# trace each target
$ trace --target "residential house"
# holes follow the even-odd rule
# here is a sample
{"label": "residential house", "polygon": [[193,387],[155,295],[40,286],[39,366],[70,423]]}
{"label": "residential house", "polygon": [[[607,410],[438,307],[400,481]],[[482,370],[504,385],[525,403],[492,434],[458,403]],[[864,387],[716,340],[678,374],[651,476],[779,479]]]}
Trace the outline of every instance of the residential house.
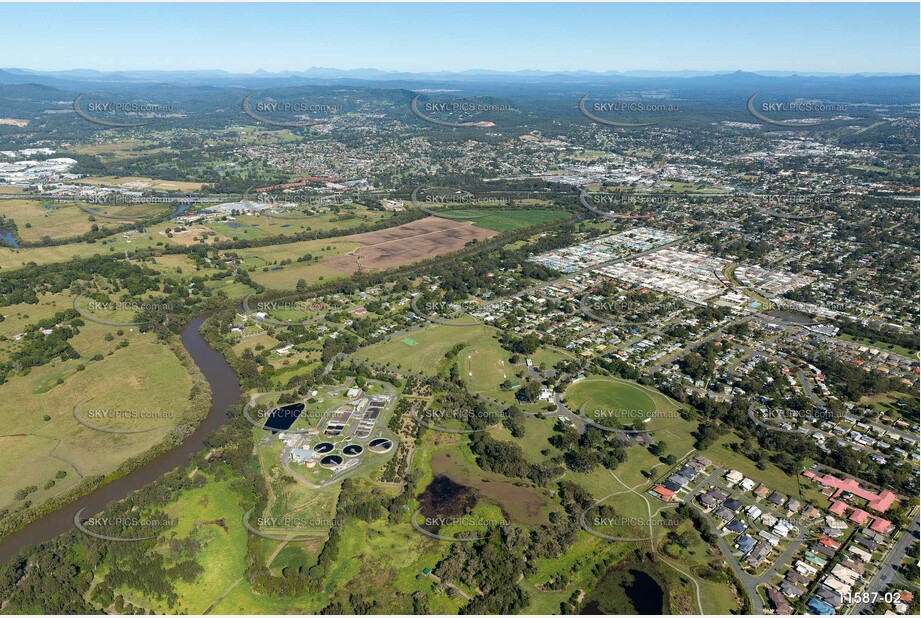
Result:
{"label": "residential house", "polygon": [[766,589],[769,600],[774,609],[776,614],[786,615],[791,613],[791,608],[789,603],[780,591],[772,587],[765,588]]}

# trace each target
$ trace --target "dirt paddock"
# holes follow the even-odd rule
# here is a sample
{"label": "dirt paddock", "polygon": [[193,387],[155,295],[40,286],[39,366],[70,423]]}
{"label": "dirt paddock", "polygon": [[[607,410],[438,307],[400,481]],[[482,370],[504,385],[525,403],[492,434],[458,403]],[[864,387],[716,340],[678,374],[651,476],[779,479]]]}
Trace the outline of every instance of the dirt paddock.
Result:
{"label": "dirt paddock", "polygon": [[495,236],[498,232],[474,226],[471,221],[457,221],[436,217],[428,217],[418,221],[388,229],[348,236],[342,240],[361,243],[363,246],[344,255],[325,260],[324,264],[339,271],[351,274],[357,270],[359,260],[364,270],[385,269],[409,264],[432,257],[459,250],[468,242],[475,239],[480,240]]}

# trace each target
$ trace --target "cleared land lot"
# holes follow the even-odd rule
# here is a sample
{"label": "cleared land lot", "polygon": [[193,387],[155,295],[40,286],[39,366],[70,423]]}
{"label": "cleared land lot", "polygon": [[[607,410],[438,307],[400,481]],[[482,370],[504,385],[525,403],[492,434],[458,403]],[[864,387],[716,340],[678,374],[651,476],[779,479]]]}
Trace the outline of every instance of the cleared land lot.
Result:
{"label": "cleared land lot", "polygon": [[125,187],[131,189],[148,189],[166,191],[199,191],[204,185],[204,183],[184,181],[172,181],[155,179],[140,177],[128,177],[101,176],[97,177],[89,177],[77,180],[74,182],[86,184],[116,186]]}
{"label": "cleared land lot", "polygon": [[346,274],[357,272],[359,262],[365,270],[382,269],[400,266],[461,249],[469,241],[490,238],[498,232],[475,226],[472,222],[458,222],[436,217],[428,217],[418,221],[384,230],[348,236],[343,240],[362,244],[361,248],[350,251],[347,255],[323,261],[325,265]]}
{"label": "cleared land lot", "polygon": [[[338,256],[361,245],[349,241],[350,237],[339,238],[304,241],[234,251],[243,259],[243,266],[249,270],[253,280],[267,287],[277,289],[294,289],[300,279],[312,283],[325,278],[343,277],[343,272],[328,266],[322,258],[329,256]],[[308,254],[322,261],[296,261]],[[286,259],[291,262],[282,264]]]}

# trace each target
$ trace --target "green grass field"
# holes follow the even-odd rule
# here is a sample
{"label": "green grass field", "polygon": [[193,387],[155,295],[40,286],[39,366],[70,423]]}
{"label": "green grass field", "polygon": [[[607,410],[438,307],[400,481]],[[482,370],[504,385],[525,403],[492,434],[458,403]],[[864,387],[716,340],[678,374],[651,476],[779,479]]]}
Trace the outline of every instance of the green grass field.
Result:
{"label": "green grass field", "polygon": [[[250,270],[253,280],[272,289],[294,289],[301,278],[311,284],[320,280],[346,276],[343,272],[324,265],[322,259],[342,255],[363,245],[338,239],[329,240],[315,240],[238,250],[237,252],[244,261],[244,265]],[[320,262],[309,261],[298,262],[297,259],[307,254],[321,258]],[[279,264],[285,260],[291,260],[289,264]]]}
{"label": "green grass field", "polygon": [[[479,325],[465,326],[431,325],[412,332],[409,336],[417,345],[409,345],[397,339],[387,340],[359,350],[353,355],[358,358],[399,368],[413,372],[434,375],[439,364],[444,358],[446,353],[457,344],[463,343],[475,346],[492,343],[492,329]],[[461,318],[461,324],[469,318]]]}
{"label": "green grass field", "polygon": [[445,210],[445,214],[456,217],[470,217],[476,226],[500,232],[508,231],[541,224],[556,220],[564,219],[572,214],[565,211],[551,210],[485,210],[463,209]]}
{"label": "green grass field", "polygon": [[635,420],[642,421],[651,417],[657,412],[657,405],[651,396],[639,386],[623,381],[600,377],[590,377],[569,386],[565,394],[565,401],[568,407],[575,412],[581,410],[586,417],[600,424],[610,426],[632,425]]}
{"label": "green grass field", "polygon": [[[126,328],[111,341],[105,341],[104,335],[120,329],[88,322],[70,342],[81,355],[80,359],[53,363],[34,369],[26,375],[14,375],[0,387],[0,395],[4,400],[17,402],[17,406],[5,406],[3,411],[4,429],[0,438],[4,447],[0,452],[0,507],[12,507],[20,502],[13,496],[22,489],[31,486],[38,487],[27,498],[35,504],[55,495],[87,476],[113,473],[125,460],[142,453],[163,440],[175,425],[188,422],[204,411],[191,411],[189,401],[192,380],[179,359],[167,346],[156,342],[155,336]],[[102,432],[82,425],[74,418],[73,409],[79,403],[81,417],[94,424],[115,429],[151,429],[145,433],[117,434]],[[68,473],[64,479],[53,478],[60,469]],[[124,339],[130,344],[120,349],[115,348]],[[104,355],[102,360],[91,361],[96,353]]]}
{"label": "green grass field", "polygon": [[232,489],[233,481],[209,479],[201,488],[189,489],[183,492],[179,500],[166,506],[164,511],[178,523],[171,531],[178,539],[193,538],[201,545],[194,558],[203,568],[203,573],[191,582],[178,579],[173,582],[179,598],[179,604],[171,608],[154,598],[146,598],[137,591],[127,587],[118,590],[128,601],[159,613],[179,613],[202,614],[239,580],[243,577],[246,566],[245,558],[247,547],[248,533],[242,523],[244,511],[240,504],[238,494]]}
{"label": "green grass field", "polygon": [[[442,367],[445,356],[455,345],[464,344],[465,348],[458,354],[456,361],[461,377],[467,384],[470,391],[505,405],[516,404],[515,389],[503,390],[500,385],[506,380],[523,383],[527,370],[523,361],[516,365],[510,363],[510,353],[502,348],[497,339],[500,332],[491,327],[480,325],[467,325],[470,317],[461,317],[456,321],[460,326],[433,324],[414,331],[409,336],[380,342],[359,350],[354,354],[357,358],[392,366],[403,370],[435,376]],[[544,363],[549,367],[567,356],[557,350],[541,348],[531,356],[537,364]],[[525,411],[534,412],[543,409],[541,404],[519,404]]]}
{"label": "green grass field", "polygon": [[351,204],[343,207],[340,213],[329,212],[308,216],[300,212],[294,212],[289,215],[276,217],[262,216],[238,216],[235,221],[214,221],[206,223],[205,226],[223,236],[234,239],[255,239],[267,236],[291,235],[307,231],[324,232],[333,229],[351,229],[362,225],[373,224],[390,217],[390,213],[371,210],[359,204]]}
{"label": "green grass field", "polygon": [[[92,215],[82,210],[74,203],[54,203],[49,201],[31,200],[1,200],[0,205],[0,214],[14,221],[21,239],[26,242],[37,242],[46,236],[53,240],[76,237],[90,231],[93,225],[104,229],[122,225],[127,222]],[[170,206],[161,204],[89,205],[94,210],[114,215],[137,214],[141,216],[150,216],[165,212]]]}

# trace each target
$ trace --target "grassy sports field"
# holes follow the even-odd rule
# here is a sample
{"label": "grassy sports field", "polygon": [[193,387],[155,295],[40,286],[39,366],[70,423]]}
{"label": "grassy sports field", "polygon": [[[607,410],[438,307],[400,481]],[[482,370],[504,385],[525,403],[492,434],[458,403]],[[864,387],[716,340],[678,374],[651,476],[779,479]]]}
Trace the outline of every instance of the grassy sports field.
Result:
{"label": "grassy sports field", "polygon": [[[434,375],[439,365],[444,359],[447,352],[457,344],[464,343],[474,346],[491,341],[491,328],[479,325],[465,326],[432,325],[413,331],[406,337],[387,340],[359,350],[354,355],[358,358],[399,368],[413,372]],[[409,345],[401,340],[408,338],[416,342],[416,345]],[[463,324],[470,318],[463,318],[457,322]]]}
{"label": "grassy sports field", "polygon": [[566,405],[575,412],[581,411],[588,418],[602,425],[611,426],[632,425],[634,421],[649,419],[657,412],[657,406],[651,395],[640,386],[624,381],[601,377],[590,377],[571,385],[565,392]]}

